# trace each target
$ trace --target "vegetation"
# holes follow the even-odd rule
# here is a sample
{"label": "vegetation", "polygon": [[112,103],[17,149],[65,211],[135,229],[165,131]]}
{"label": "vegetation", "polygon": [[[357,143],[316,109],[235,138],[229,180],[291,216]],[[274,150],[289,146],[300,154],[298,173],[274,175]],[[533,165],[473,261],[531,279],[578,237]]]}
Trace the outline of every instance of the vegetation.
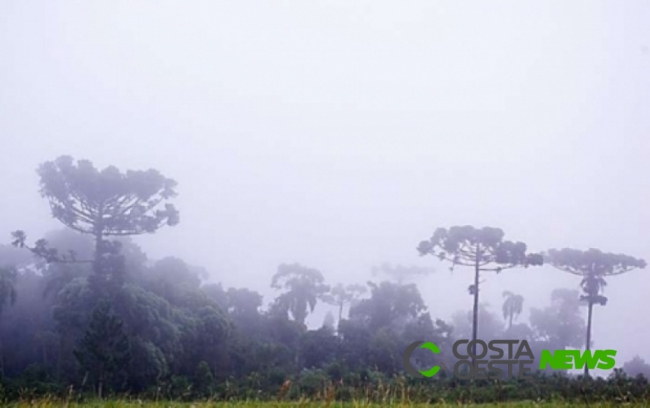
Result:
{"label": "vegetation", "polygon": [[[41,408],[58,407],[64,404],[68,407],[101,408],[107,407],[116,408],[140,407],[163,408],[218,408],[235,407],[248,408],[257,407],[290,408],[296,407],[307,408],[356,408],[361,406],[370,408],[384,406],[421,408],[434,406],[428,403],[422,404],[399,401],[395,402],[388,401],[383,403],[368,403],[363,401],[345,402],[317,402],[306,400],[287,402],[261,402],[243,401],[221,402],[210,401],[204,402],[144,402],[140,400],[121,400],[74,402],[55,400],[36,400],[15,402],[7,406],[12,407],[37,407]],[[492,404],[453,404],[459,406],[470,406],[480,408],[494,407],[517,408],[528,407],[545,408],[568,407],[575,405],[569,402],[551,402],[523,401]],[[595,408],[606,408],[622,405],[615,402],[597,402],[588,405]],[[637,403],[627,403],[626,406],[633,408],[647,406],[642,402]],[[447,402],[439,402],[441,406],[447,405]]]}
{"label": "vegetation", "polygon": [[[316,407],[342,401],[351,404],[479,403],[512,401],[601,402],[648,402],[650,366],[639,356],[613,372],[608,379],[569,375],[564,372],[536,372],[534,380],[461,380],[441,374],[431,379],[405,377],[402,356],[407,346],[417,340],[432,341],[444,350],[457,339],[476,338],[481,321],[481,339],[510,338],[527,339],[537,356],[542,349],[562,349],[589,344],[591,305],[603,304],[601,290],[605,277],[646,266],[642,259],[591,251],[548,251],[545,259],[554,266],[584,276],[582,298],[576,289],[555,289],[548,307],[531,310],[529,322],[519,321],[525,299],[511,292],[504,292],[503,319],[478,301],[481,272],[542,265],[542,255],[528,252],[524,243],[505,241],[501,229],[464,226],[439,229],[418,247],[420,254],[474,268],[473,311],[457,313],[450,323],[433,317],[422,298],[416,280],[431,270],[383,264],[374,271],[390,279],[364,283],[330,285],[319,269],[294,263],[281,264],[268,282],[278,293],[269,308],[263,308],[263,296],[251,290],[204,283],[204,270],[174,257],[151,261],[129,237],[176,225],[180,217],[172,202],[176,183],[154,170],[121,172],[112,166],[98,171],[91,162],[62,157],[40,166],[41,191],[56,218],[64,227],[29,245],[26,232],[13,232],[13,245],[0,245],[0,335],[2,370],[0,398],[19,404],[34,400],[43,406],[97,401],[113,397],[112,406],[128,406],[140,400],[159,401],[273,401],[274,405],[288,401],[317,401]],[[304,322],[319,302],[337,308],[320,329],[309,329]],[[453,355],[415,355],[415,365],[454,364]],[[581,301],[588,303],[588,324],[582,318]]]}

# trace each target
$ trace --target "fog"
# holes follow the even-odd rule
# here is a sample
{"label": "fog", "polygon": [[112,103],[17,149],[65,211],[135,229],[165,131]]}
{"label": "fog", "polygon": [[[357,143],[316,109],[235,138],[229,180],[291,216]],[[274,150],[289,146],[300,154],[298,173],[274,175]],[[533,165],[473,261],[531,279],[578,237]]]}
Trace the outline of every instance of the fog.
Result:
{"label": "fog", "polygon": [[[433,268],[436,272],[417,283],[433,316],[447,318],[460,309],[471,310],[471,270],[453,271],[432,257],[420,257],[415,247],[438,227],[465,225],[502,227],[507,239],[524,241],[532,251],[568,247],[600,250],[650,259],[650,179],[646,177],[650,124],[650,3],[601,1],[495,2],[468,1],[188,2],[151,1],[55,2],[21,0],[0,2],[0,188],[0,228],[8,244],[10,230],[23,229],[34,239],[59,226],[38,191],[37,165],[63,154],[122,169],[156,168],[179,183],[180,225],[135,239],[153,260],[170,254],[206,268],[215,282],[257,290],[271,301],[270,279],[280,263],[298,263],[321,270],[330,284],[371,281],[371,268],[384,262]],[[594,308],[593,347],[618,349],[617,362],[622,363],[637,354],[649,359],[650,315],[641,312],[650,287],[646,269],[608,279],[608,306]],[[523,294],[525,309],[547,305],[552,288],[579,288],[579,278],[546,266],[488,275],[480,296],[499,316],[504,289]],[[326,308],[321,306],[308,322],[321,325]]]}

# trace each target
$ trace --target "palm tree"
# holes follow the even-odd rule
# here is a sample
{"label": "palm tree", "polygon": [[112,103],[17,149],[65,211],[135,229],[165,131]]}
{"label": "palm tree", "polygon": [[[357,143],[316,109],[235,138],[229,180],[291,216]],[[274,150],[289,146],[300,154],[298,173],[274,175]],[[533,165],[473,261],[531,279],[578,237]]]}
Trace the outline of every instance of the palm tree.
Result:
{"label": "palm tree", "polygon": [[[329,291],[329,287],[324,283],[324,277],[320,271],[294,263],[295,264],[281,264],[272,278],[271,287],[279,290],[284,289],[284,293],[277,297],[272,307],[273,313],[279,313],[285,318],[291,315],[294,321],[300,324],[303,330],[306,330],[305,320],[308,314],[314,310],[318,300],[323,299],[323,296]],[[294,363],[297,371],[299,366],[299,358],[301,354],[301,350],[295,350],[293,358]]]}
{"label": "palm tree", "polygon": [[513,293],[509,291],[504,291],[503,296],[505,299],[502,308],[504,320],[508,320],[508,329],[512,328],[513,319],[516,319],[522,313],[524,300],[523,296]]}
{"label": "palm tree", "polygon": [[283,313],[290,313],[294,320],[303,325],[309,312],[313,312],[317,302],[330,288],[324,284],[324,278],[320,271],[302,266],[298,264],[281,264],[272,279],[271,286],[276,289],[284,289],[285,291],[276,300],[275,308]]}

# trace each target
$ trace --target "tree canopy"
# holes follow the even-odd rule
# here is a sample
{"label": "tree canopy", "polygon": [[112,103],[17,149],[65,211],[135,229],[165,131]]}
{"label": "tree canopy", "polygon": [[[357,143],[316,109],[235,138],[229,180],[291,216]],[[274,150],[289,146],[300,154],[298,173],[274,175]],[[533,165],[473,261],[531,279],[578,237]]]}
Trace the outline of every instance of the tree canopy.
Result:
{"label": "tree canopy", "polygon": [[[442,373],[435,386],[404,376],[403,351],[413,342],[426,340],[448,350],[456,340],[476,338],[480,320],[482,340],[512,338],[529,340],[536,357],[544,349],[577,348],[589,340],[592,305],[605,304],[603,290],[606,278],[647,266],[642,259],[594,250],[549,250],[543,256],[529,251],[525,243],[507,240],[499,228],[463,226],[436,229],[432,237],[418,245],[418,253],[475,271],[470,291],[475,308],[455,311],[448,321],[440,318],[445,299],[437,294],[447,290],[445,279],[436,280],[434,308],[426,303],[433,298],[421,282],[434,269],[385,263],[371,270],[371,282],[362,275],[353,275],[345,282],[331,282],[317,264],[281,263],[270,277],[270,299],[250,288],[224,286],[219,276],[175,255],[153,259],[131,238],[179,223],[179,213],[171,202],[176,195],[176,183],[156,170],[119,170],[112,165],[100,171],[89,161],[63,156],[39,166],[40,190],[63,229],[50,231],[30,246],[23,231],[13,232],[13,245],[0,245],[0,397],[10,400],[35,395],[70,395],[71,391],[102,398],[117,395],[155,399],[277,399],[279,395],[295,398],[333,396],[340,399],[369,398],[384,398],[391,389],[416,394],[424,402],[443,399],[465,401],[467,390],[497,398],[503,389],[522,398],[555,394],[558,388],[569,400],[588,387],[600,387],[604,382],[575,382],[567,376],[544,377],[539,372],[531,384],[468,383]],[[505,290],[500,311],[478,301],[482,273],[537,266],[544,262],[582,278],[577,288],[554,289],[547,307],[529,308],[522,295]],[[424,369],[439,364],[451,367],[458,361],[451,354],[413,353],[410,364]],[[606,385],[641,396],[642,380],[623,380],[618,370]],[[633,375],[649,372],[642,355],[623,365]],[[323,310],[325,318],[313,327],[307,318]],[[590,307],[586,322],[581,307]]]}
{"label": "tree canopy", "polygon": [[[607,284],[605,277],[620,275],[639,268],[644,269],[647,265],[645,260],[627,255],[614,253],[607,253],[593,248],[585,251],[569,248],[547,250],[545,254],[546,261],[557,269],[582,277],[580,284],[584,294],[580,298],[588,303],[588,312],[586,334],[586,349],[589,350],[591,346],[591,333],[593,308],[595,304],[606,306],[608,298],[603,295],[604,288]],[[584,373],[588,376],[589,368],[585,364]]]}
{"label": "tree canopy", "polygon": [[99,170],[88,160],[75,161],[71,156],[61,156],[55,160],[43,163],[38,170],[40,178],[40,193],[49,203],[53,216],[69,228],[83,233],[109,235],[134,235],[154,232],[164,225],[176,225],[179,221],[179,213],[168,200],[176,196],[176,182],[163,176],[156,170],[128,170],[123,173],[113,166]]}

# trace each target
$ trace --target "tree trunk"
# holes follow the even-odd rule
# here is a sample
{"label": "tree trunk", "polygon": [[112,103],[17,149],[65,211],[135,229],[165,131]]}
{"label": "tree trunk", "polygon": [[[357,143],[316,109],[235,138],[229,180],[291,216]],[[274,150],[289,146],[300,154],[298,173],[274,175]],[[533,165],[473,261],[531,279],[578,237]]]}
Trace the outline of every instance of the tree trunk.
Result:
{"label": "tree trunk", "polygon": [[100,232],[96,232],[95,235],[95,250],[94,255],[93,272],[96,274],[101,273],[100,268],[100,259],[102,248],[101,249],[102,241],[102,233]]}
{"label": "tree trunk", "polygon": [[509,320],[509,324],[508,329],[511,329],[513,320],[513,315],[514,314],[510,313]]}
{"label": "tree trunk", "polygon": [[[475,268],[474,287],[474,293],[473,314],[472,337],[472,341],[477,340],[478,328],[478,322],[479,300],[479,256],[480,258],[479,250],[479,246],[477,243],[476,248]],[[473,343],[472,350],[472,356],[471,360],[473,366],[475,362],[476,348],[476,343]]]}
{"label": "tree trunk", "polygon": [[[590,299],[588,306],[587,332],[586,337],[586,346],[585,350],[588,351],[590,350],[591,334],[592,317],[593,309],[593,303]],[[585,364],[584,370],[584,374],[585,376],[589,376],[589,368],[587,364]]]}
{"label": "tree trunk", "polygon": [[95,238],[95,248],[93,268],[93,272],[96,274],[100,274],[102,264],[100,260],[102,254],[103,248],[102,249],[103,241],[103,232],[104,228],[103,223],[103,211],[104,209],[102,205],[98,209],[97,217],[95,218],[93,227],[94,229],[93,233]]}
{"label": "tree trunk", "polygon": [[104,372],[104,369],[103,364],[100,364],[99,371],[98,391],[98,396],[100,400],[102,399],[103,395]]}

